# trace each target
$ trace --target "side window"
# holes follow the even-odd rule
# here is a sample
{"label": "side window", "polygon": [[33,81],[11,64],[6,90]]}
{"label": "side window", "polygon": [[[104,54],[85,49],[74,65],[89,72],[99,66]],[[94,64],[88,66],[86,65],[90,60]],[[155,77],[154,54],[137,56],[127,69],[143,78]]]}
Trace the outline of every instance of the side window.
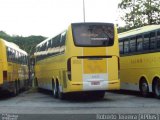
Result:
{"label": "side window", "polygon": [[51,44],[52,42],[52,48],[54,48],[54,43],[55,45],[54,40],[56,38],[52,38],[51,42],[52,40]]}
{"label": "side window", "polygon": [[49,48],[53,47],[52,46],[52,40],[47,41],[49,42],[48,47]]}
{"label": "side window", "polygon": [[45,51],[45,44],[42,44],[42,51]]}
{"label": "side window", "polygon": [[66,35],[66,31],[61,34],[60,45],[60,52],[64,52],[65,51],[65,47]]}
{"label": "side window", "polygon": [[16,62],[16,51],[12,49],[11,48],[12,54],[12,58],[11,58],[13,62]]}
{"label": "side window", "polygon": [[120,54],[123,54],[124,50],[123,52],[123,42],[120,42],[119,45],[120,50]]}
{"label": "side window", "polygon": [[17,50],[16,53],[15,59],[16,63],[20,62],[18,60],[19,56],[19,52]]}
{"label": "side window", "polygon": [[155,35],[156,37],[155,32],[151,32],[150,35],[150,49],[155,49],[156,47],[156,40]]}
{"label": "side window", "polygon": [[18,63],[21,64],[21,53],[17,53],[19,54],[18,57]]}
{"label": "side window", "polygon": [[24,64],[24,54],[21,54],[21,64]]}
{"label": "side window", "polygon": [[60,40],[61,36],[60,35],[56,36],[56,37],[52,39],[52,55],[54,55],[60,52],[59,49],[60,51]]}
{"label": "side window", "polygon": [[150,37],[149,33],[145,34],[144,35],[143,48],[145,50],[149,50],[149,37]]}
{"label": "side window", "polygon": [[143,42],[142,35],[138,35],[140,36],[137,36],[137,51],[142,51],[143,49]]}
{"label": "side window", "polygon": [[25,55],[26,61],[26,65],[28,65],[28,57],[29,56]]}
{"label": "side window", "polygon": [[158,30],[157,33],[157,48],[160,48],[160,30]]}
{"label": "side window", "polygon": [[124,41],[124,53],[129,53],[129,41],[127,40],[128,41]]}
{"label": "side window", "polygon": [[11,50],[8,46],[7,49],[7,61],[11,61]]}
{"label": "side window", "polygon": [[135,52],[136,50],[136,37],[132,37],[130,40],[130,52]]}
{"label": "side window", "polygon": [[45,45],[46,45],[45,48],[46,52],[48,50],[49,46],[49,41],[47,41]]}
{"label": "side window", "polygon": [[23,64],[26,65],[27,64],[27,60],[26,55],[23,55]]}

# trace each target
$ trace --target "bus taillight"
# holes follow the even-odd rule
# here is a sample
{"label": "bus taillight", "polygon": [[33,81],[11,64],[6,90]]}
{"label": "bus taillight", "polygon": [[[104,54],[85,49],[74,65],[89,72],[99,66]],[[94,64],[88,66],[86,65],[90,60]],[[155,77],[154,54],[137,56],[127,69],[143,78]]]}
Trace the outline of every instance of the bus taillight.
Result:
{"label": "bus taillight", "polygon": [[3,80],[7,80],[7,71],[3,71]]}
{"label": "bus taillight", "polygon": [[69,58],[67,62],[67,71],[68,79],[71,80],[71,58]]}

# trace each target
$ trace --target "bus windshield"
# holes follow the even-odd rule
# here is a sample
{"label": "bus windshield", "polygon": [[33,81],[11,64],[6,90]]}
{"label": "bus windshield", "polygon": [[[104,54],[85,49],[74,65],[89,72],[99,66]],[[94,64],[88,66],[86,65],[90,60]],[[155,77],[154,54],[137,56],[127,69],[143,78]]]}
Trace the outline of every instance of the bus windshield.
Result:
{"label": "bus windshield", "polygon": [[93,47],[91,46],[95,47],[108,46],[112,46],[114,42],[114,26],[113,24],[101,23],[95,23],[97,24],[91,23],[74,23],[76,24],[72,24],[72,30],[74,42],[76,46],[86,47],[84,46]]}

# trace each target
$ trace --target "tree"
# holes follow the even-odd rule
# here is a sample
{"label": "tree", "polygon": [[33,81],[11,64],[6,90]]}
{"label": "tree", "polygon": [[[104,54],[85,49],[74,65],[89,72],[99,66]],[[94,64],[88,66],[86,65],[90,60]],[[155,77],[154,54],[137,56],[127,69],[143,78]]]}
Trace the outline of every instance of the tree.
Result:
{"label": "tree", "polygon": [[35,46],[39,43],[45,39],[46,39],[46,37],[40,36],[35,36],[33,35],[28,37],[18,36],[14,35],[16,36],[11,36],[4,32],[5,31],[0,31],[0,38],[4,38],[3,39],[8,41],[11,42],[15,43],[16,44],[22,49],[24,50],[31,55],[32,54],[33,54]]}
{"label": "tree", "polygon": [[127,30],[128,29],[140,27],[145,25],[160,24],[160,0],[122,0],[119,4],[118,6],[121,12],[124,13],[121,17],[121,19],[125,21],[126,25]]}

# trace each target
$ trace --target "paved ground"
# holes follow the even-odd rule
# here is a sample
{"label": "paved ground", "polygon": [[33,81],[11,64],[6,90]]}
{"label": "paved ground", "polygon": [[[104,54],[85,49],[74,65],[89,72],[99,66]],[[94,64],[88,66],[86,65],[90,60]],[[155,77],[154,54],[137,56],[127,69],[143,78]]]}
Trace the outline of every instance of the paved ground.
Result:
{"label": "paved ground", "polygon": [[142,97],[137,93],[130,92],[128,93],[124,91],[120,92],[106,92],[105,98],[101,100],[92,100],[80,98],[76,99],[77,98],[66,100],[62,100],[54,99],[51,94],[51,93],[46,91],[40,92],[35,91],[37,90],[30,90],[25,92],[24,92],[17,96],[18,97],[2,96],[0,98],[0,113],[21,114],[73,114],[110,114],[108,113],[117,114],[124,114],[128,113],[128,114],[132,113],[136,114],[143,113],[149,113],[160,114],[160,100],[155,98],[151,96],[148,98],[144,98]]}

